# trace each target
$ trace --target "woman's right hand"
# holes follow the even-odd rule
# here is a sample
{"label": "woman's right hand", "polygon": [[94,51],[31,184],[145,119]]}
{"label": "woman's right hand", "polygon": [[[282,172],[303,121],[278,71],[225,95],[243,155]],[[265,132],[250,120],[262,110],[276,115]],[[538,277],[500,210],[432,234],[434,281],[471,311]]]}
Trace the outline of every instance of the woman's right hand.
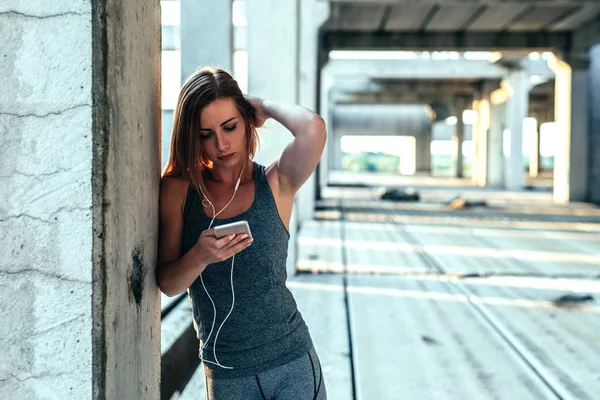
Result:
{"label": "woman's right hand", "polygon": [[247,247],[252,243],[252,239],[245,234],[231,235],[218,239],[215,236],[214,230],[209,229],[202,232],[195,246],[197,249],[202,264],[206,265],[226,260],[238,253]]}

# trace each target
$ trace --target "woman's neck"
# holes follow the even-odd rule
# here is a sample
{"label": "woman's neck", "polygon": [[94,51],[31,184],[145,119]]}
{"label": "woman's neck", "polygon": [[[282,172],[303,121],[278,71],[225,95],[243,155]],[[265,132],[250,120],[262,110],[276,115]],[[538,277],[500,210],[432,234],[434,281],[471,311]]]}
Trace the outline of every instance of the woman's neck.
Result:
{"label": "woman's neck", "polygon": [[220,185],[231,186],[235,186],[241,174],[241,184],[246,183],[252,175],[252,160],[249,159],[245,162],[227,169],[215,167],[210,170],[205,170],[204,179],[208,181],[209,180]]}

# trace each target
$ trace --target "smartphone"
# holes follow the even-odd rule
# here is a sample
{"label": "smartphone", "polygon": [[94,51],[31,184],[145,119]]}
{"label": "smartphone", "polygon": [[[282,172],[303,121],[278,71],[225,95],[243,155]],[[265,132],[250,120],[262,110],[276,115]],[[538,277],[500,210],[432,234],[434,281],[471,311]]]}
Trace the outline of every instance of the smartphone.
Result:
{"label": "smartphone", "polygon": [[247,221],[240,221],[236,222],[217,226],[216,225],[213,229],[217,238],[221,238],[233,234],[244,234],[244,233],[248,235],[248,237],[252,238],[251,232]]}

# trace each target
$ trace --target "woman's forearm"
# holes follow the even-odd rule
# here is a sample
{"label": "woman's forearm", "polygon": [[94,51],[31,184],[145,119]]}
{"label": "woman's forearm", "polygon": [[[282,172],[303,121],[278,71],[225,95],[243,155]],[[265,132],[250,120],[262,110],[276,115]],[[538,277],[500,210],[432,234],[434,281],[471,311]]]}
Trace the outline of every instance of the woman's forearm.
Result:
{"label": "woman's forearm", "polygon": [[263,100],[263,108],[265,115],[272,118],[280,123],[292,133],[296,137],[304,135],[319,134],[323,129],[316,129],[323,125],[323,120],[319,115],[308,109],[297,105],[282,103],[270,100]]}
{"label": "woman's forearm", "polygon": [[157,274],[158,285],[163,293],[170,297],[177,295],[185,291],[193,283],[206,267],[200,260],[198,250],[195,246],[183,256],[176,261],[164,263],[159,266]]}

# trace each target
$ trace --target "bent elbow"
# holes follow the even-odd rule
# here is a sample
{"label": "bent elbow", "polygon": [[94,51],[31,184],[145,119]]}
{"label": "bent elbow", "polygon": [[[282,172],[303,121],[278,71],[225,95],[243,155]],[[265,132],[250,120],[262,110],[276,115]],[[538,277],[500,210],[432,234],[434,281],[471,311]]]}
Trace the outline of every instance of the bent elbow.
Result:
{"label": "bent elbow", "polygon": [[159,280],[157,282],[160,292],[167,296],[168,297],[173,297],[173,294],[165,284]]}
{"label": "bent elbow", "polygon": [[177,296],[182,293],[184,292],[182,291],[173,290],[173,288],[165,287],[165,285],[163,285],[159,284],[158,286],[161,292],[170,298]]}
{"label": "bent elbow", "polygon": [[162,267],[161,269],[159,265],[156,272],[156,282],[158,287],[160,291],[168,297],[173,297],[177,295],[171,286],[172,285],[169,285],[162,272]]}
{"label": "bent elbow", "polygon": [[317,114],[314,115],[312,123],[314,135],[319,139],[320,143],[325,144],[327,136],[327,129],[325,121],[322,117]]}

